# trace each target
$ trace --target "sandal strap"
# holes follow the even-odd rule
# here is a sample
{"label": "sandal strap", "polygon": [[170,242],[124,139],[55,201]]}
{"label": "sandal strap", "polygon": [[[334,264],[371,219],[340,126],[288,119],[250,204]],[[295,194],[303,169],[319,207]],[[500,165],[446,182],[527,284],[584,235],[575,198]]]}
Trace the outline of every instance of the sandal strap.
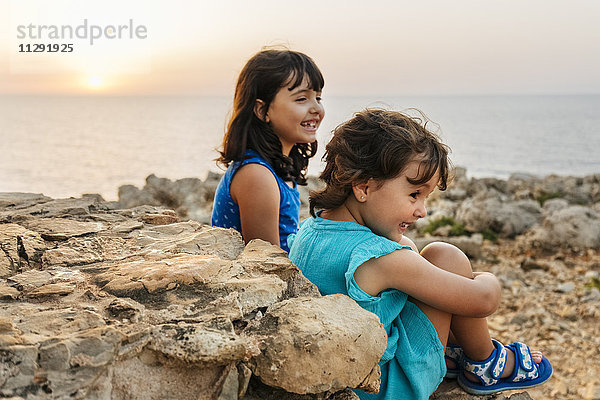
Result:
{"label": "sandal strap", "polygon": [[505,369],[507,357],[507,350],[501,343],[495,340],[492,340],[495,348],[489,357],[483,361],[474,361],[465,356],[462,359],[462,366],[464,370],[469,372],[478,378],[483,385],[488,386],[497,383]]}
{"label": "sandal strap", "polygon": [[518,342],[506,346],[514,352],[516,361],[514,371],[507,379],[508,381],[517,382],[537,378],[539,374],[537,366],[533,360],[531,355],[530,348],[525,344]]}
{"label": "sandal strap", "polygon": [[458,364],[459,364],[463,356],[463,352],[462,347],[459,346],[461,345],[451,344],[447,344],[445,350],[445,357],[454,362]]}

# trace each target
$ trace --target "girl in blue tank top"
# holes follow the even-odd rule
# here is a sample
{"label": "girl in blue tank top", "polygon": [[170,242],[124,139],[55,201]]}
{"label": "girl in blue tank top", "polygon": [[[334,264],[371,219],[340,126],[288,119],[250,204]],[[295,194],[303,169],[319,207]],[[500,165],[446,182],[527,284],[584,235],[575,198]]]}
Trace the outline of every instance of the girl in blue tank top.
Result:
{"label": "girl in blue tank top", "polygon": [[272,243],[288,251],[287,237],[298,230],[300,201],[297,185],[305,185],[308,161],[317,151],[316,132],[324,116],[324,109],[321,103],[321,91],[324,85],[323,76],[313,60],[304,54],[289,50],[270,50],[261,51],[253,56],[242,69],[235,89],[233,112],[223,142],[223,148],[217,161],[228,168],[218,186],[213,205],[212,226],[237,229],[241,234],[245,242],[258,238]]}
{"label": "girl in blue tank top", "polygon": [[360,399],[397,400],[427,400],[445,376],[458,379],[458,384],[466,391],[475,394],[487,394],[509,389],[522,389],[542,384],[552,376],[552,366],[542,354],[518,342],[506,346],[490,338],[485,317],[493,313],[500,303],[500,285],[493,274],[485,272],[473,272],[468,258],[456,247],[443,243],[433,243],[418,252],[414,243],[405,236],[407,228],[426,215],[425,201],[435,188],[445,190],[449,173],[448,148],[426,129],[423,116],[417,118],[396,112],[381,110],[365,110],[335,129],[333,137],[326,147],[326,166],[320,178],[327,184],[323,190],[311,193],[310,204],[312,218],[305,220],[296,235],[290,237],[290,258],[324,295],[340,293],[350,296],[361,306],[377,315],[388,335],[387,347],[380,361],[381,383],[378,395],[357,391]]}

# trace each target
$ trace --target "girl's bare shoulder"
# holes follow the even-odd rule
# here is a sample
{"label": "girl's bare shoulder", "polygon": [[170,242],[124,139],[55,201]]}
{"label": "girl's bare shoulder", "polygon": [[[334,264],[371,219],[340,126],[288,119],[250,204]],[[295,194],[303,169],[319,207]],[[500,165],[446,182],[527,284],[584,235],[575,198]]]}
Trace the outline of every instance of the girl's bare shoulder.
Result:
{"label": "girl's bare shoulder", "polygon": [[238,196],[243,196],[251,193],[255,196],[262,196],[270,194],[278,194],[279,193],[277,181],[272,172],[267,167],[257,163],[252,163],[241,166],[232,179],[231,184],[230,191],[233,199],[236,200]]}

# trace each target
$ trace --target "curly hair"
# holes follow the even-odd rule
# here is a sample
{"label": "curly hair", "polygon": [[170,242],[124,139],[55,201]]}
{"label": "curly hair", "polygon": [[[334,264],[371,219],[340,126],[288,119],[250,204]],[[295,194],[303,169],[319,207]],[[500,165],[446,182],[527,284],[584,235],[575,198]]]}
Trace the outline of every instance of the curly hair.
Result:
{"label": "curly hair", "polygon": [[292,90],[300,85],[306,78],[310,89],[320,92],[325,84],[322,74],[312,59],[303,53],[290,50],[267,49],[259,52],[249,59],[239,75],[234,96],[233,111],[224,138],[220,156],[216,161],[228,167],[231,162],[243,160],[247,149],[252,149],[271,164],[277,174],[286,181],[294,181],[301,185],[306,185],[306,175],[309,159],[315,155],[317,150],[317,142],[295,144],[291,150],[289,156],[283,154],[281,142],[269,124],[256,116],[254,110],[257,99],[263,100],[267,110],[280,88],[287,86]]}
{"label": "curly hair", "polygon": [[421,117],[413,117],[399,112],[380,109],[367,109],[354,115],[353,118],[335,128],[332,140],[327,144],[323,160],[327,163],[320,177],[327,185],[324,189],[309,193],[310,214],[315,217],[315,209],[331,210],[341,206],[351,194],[353,185],[364,183],[372,178],[379,184],[388,179],[392,179],[400,175],[409,163],[418,156],[420,161],[418,177],[407,180],[412,184],[418,185],[429,181],[435,174],[439,173],[438,189],[446,190],[452,163],[448,160],[449,147],[441,142],[439,137],[426,128],[427,120],[423,113],[417,110]]}

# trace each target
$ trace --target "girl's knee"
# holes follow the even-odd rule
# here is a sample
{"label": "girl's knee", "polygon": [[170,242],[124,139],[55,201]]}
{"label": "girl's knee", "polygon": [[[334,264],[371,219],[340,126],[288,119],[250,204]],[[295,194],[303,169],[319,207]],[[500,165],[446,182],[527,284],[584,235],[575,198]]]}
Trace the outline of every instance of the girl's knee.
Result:
{"label": "girl's knee", "polygon": [[472,268],[471,264],[467,256],[457,247],[448,243],[440,242],[433,242],[424,247],[421,252],[421,255],[434,265],[445,270],[467,277],[473,277]]}

